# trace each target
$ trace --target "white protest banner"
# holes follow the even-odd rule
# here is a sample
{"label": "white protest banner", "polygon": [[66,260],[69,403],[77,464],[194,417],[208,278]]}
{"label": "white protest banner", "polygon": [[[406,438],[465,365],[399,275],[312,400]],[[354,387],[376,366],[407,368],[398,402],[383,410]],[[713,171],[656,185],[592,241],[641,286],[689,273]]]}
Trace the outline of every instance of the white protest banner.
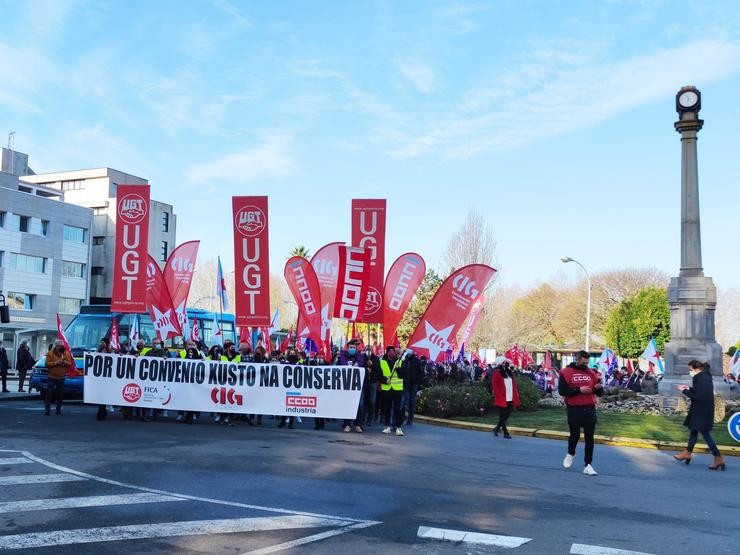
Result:
{"label": "white protest banner", "polygon": [[84,359],[84,402],[94,404],[210,412],[319,417],[326,418],[353,419],[356,414],[365,375],[365,369],[351,366],[308,366],[271,363],[240,363],[172,358],[139,357],[101,353],[86,353]]}

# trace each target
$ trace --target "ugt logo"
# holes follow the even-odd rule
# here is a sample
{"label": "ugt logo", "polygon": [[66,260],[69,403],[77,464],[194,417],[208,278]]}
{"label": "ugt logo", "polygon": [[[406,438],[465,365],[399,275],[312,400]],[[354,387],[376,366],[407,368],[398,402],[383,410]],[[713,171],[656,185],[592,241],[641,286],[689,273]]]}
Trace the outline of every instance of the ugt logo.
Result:
{"label": "ugt logo", "polygon": [[259,235],[266,227],[266,219],[264,213],[260,208],[249,205],[241,208],[237,213],[235,219],[235,223],[236,227],[243,236],[252,237]]}
{"label": "ugt logo", "polygon": [[233,388],[220,387],[214,387],[211,392],[211,398],[214,404],[227,405],[225,404],[243,406],[243,395],[237,394]]}
{"label": "ugt logo", "polygon": [[123,387],[122,394],[123,399],[129,403],[133,403],[137,401],[141,398],[142,394],[141,388],[138,384],[134,383],[129,383]]}
{"label": "ugt logo", "polygon": [[131,192],[122,198],[119,204],[119,216],[126,222],[132,224],[138,223],[142,221],[146,215],[146,205],[144,199],[139,195]]}

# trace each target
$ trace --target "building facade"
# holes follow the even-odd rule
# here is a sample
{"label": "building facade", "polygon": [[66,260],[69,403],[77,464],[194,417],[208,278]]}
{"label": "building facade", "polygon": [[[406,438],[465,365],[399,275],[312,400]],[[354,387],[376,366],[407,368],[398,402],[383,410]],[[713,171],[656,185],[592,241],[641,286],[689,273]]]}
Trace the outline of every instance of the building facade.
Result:
{"label": "building facade", "polygon": [[[29,173],[27,155],[2,149],[2,169],[12,169],[16,174],[0,171],[0,291],[10,308],[11,323],[0,324],[0,336],[10,356],[14,358],[16,349],[21,340],[27,339],[34,358],[46,352],[49,343],[57,338],[56,316],[58,312],[65,326],[76,315],[81,305],[89,302],[89,288],[91,268],[91,232],[93,225],[93,211],[88,208],[65,203],[63,193],[57,190],[25,182],[20,179],[23,173]],[[9,158],[13,164],[5,163]]]}
{"label": "building facade", "polygon": [[[117,184],[146,185],[148,180],[109,168],[97,168],[93,169],[31,175],[23,176],[22,180],[28,184],[42,185],[44,188],[63,192],[65,202],[88,208],[93,211],[93,221],[91,237],[92,260],[91,265],[90,302],[94,304],[109,304],[111,300],[115,251],[116,201]],[[172,205],[157,201],[151,199],[150,208],[149,235],[148,251],[162,266],[170,252],[176,245],[176,219]]]}

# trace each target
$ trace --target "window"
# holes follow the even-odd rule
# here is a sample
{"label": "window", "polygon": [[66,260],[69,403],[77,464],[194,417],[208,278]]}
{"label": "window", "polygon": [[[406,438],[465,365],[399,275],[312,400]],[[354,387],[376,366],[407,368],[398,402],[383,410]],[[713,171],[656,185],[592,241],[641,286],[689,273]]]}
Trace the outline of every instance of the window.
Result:
{"label": "window", "polygon": [[30,222],[30,218],[27,216],[19,216],[19,231],[24,232],[28,232],[29,230]]}
{"label": "window", "polygon": [[32,310],[35,304],[35,295],[32,295],[23,293],[7,292],[7,304],[11,310]]}
{"label": "window", "polygon": [[162,231],[164,232],[168,232],[169,228],[169,216],[168,212],[164,211],[162,214]]}
{"label": "window", "polygon": [[86,277],[85,274],[85,264],[73,262],[66,261],[62,261],[62,276],[65,277],[82,278]]}
{"label": "window", "polygon": [[20,271],[38,273],[46,273],[46,258],[39,257],[19,254],[17,253],[11,253],[10,255],[9,268]]}
{"label": "window", "polygon": [[93,245],[103,245],[105,241],[105,237],[103,236],[94,236],[93,239]]}
{"label": "window", "polygon": [[93,209],[93,214],[96,215],[106,215],[107,213],[107,207],[96,207],[94,208]]}
{"label": "window", "polygon": [[0,251],[0,267],[4,266],[3,265],[4,251]]}
{"label": "window", "polygon": [[168,253],[168,242],[166,241],[162,241],[161,244],[161,259],[164,263],[167,259]]}
{"label": "window", "polygon": [[47,236],[48,230],[49,221],[47,220],[41,220],[41,235],[43,236]]}
{"label": "window", "polygon": [[64,232],[63,234],[64,240],[81,243],[85,242],[86,229],[78,227],[72,226],[64,225]]}
{"label": "window", "polygon": [[0,211],[0,227],[4,227],[5,226],[5,222],[6,212],[4,211]]}
{"label": "window", "polygon": [[92,266],[91,269],[91,275],[95,276],[98,275],[103,275],[104,271],[104,267],[98,266]]}
{"label": "window", "polygon": [[69,190],[78,190],[84,188],[84,180],[67,180],[62,182],[62,190],[66,191]]}
{"label": "window", "polygon": [[80,308],[82,304],[82,299],[67,298],[59,297],[59,312],[67,314],[75,314],[79,313]]}

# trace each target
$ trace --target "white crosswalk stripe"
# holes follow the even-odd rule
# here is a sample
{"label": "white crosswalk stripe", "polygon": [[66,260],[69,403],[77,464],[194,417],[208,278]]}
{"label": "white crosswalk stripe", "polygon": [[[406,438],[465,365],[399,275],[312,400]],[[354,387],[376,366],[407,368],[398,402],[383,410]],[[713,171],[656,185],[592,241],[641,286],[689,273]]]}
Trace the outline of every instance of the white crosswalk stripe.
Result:
{"label": "white crosswalk stripe", "polygon": [[[322,532],[251,550],[247,553],[266,554],[284,550],[378,524],[378,522],[304,512],[187,495],[132,485],[74,470],[39,458],[30,453],[0,449],[0,464],[38,464],[47,471],[53,470],[57,473],[37,473],[0,477],[0,486],[22,486],[25,498],[35,489],[43,488],[45,494],[50,493],[45,484],[86,481],[85,491],[102,487],[106,489],[104,496],[95,494],[58,497],[41,495],[36,498],[18,500],[17,490],[6,490],[10,499],[4,502],[0,496],[0,514],[20,515],[30,512],[63,511],[73,509],[95,507],[97,512],[91,514],[88,528],[41,530],[35,527],[33,532],[20,533],[25,529],[23,524],[12,524],[9,529],[19,533],[0,535],[0,550],[32,549],[57,546],[165,538],[289,530],[324,528]],[[189,507],[183,503],[208,504],[229,507],[247,514],[243,517],[203,520],[187,520],[171,522],[160,522],[163,512],[156,508],[152,509],[151,518],[157,522],[100,526],[96,526],[93,519],[104,514],[105,508],[138,504],[154,505],[172,501],[184,506],[185,513],[189,515]],[[243,538],[247,548],[256,538]],[[44,518],[44,522],[58,522],[58,517]],[[142,509],[135,512],[138,521],[144,513]]]}
{"label": "white crosswalk stripe", "polygon": [[417,537],[421,539],[426,539],[446,541],[475,545],[487,545],[508,548],[516,548],[530,541],[530,538],[489,534],[456,530],[420,526],[417,531]]}
{"label": "white crosswalk stripe", "polygon": [[61,509],[110,506],[120,505],[186,501],[182,498],[148,493],[138,493],[134,494],[122,494],[116,495],[37,499],[8,502],[0,502],[0,514],[5,513]]}
{"label": "white crosswalk stripe", "polygon": [[58,473],[60,474],[39,474],[23,475],[0,477],[0,486],[33,484],[61,482],[84,481],[86,478],[69,474]]}
{"label": "white crosswalk stripe", "polygon": [[31,464],[35,462],[25,457],[11,457],[9,458],[0,458],[0,465],[24,464]]}
{"label": "white crosswalk stripe", "polygon": [[648,553],[598,546],[583,544],[572,544],[570,552],[571,555],[652,555]]}

